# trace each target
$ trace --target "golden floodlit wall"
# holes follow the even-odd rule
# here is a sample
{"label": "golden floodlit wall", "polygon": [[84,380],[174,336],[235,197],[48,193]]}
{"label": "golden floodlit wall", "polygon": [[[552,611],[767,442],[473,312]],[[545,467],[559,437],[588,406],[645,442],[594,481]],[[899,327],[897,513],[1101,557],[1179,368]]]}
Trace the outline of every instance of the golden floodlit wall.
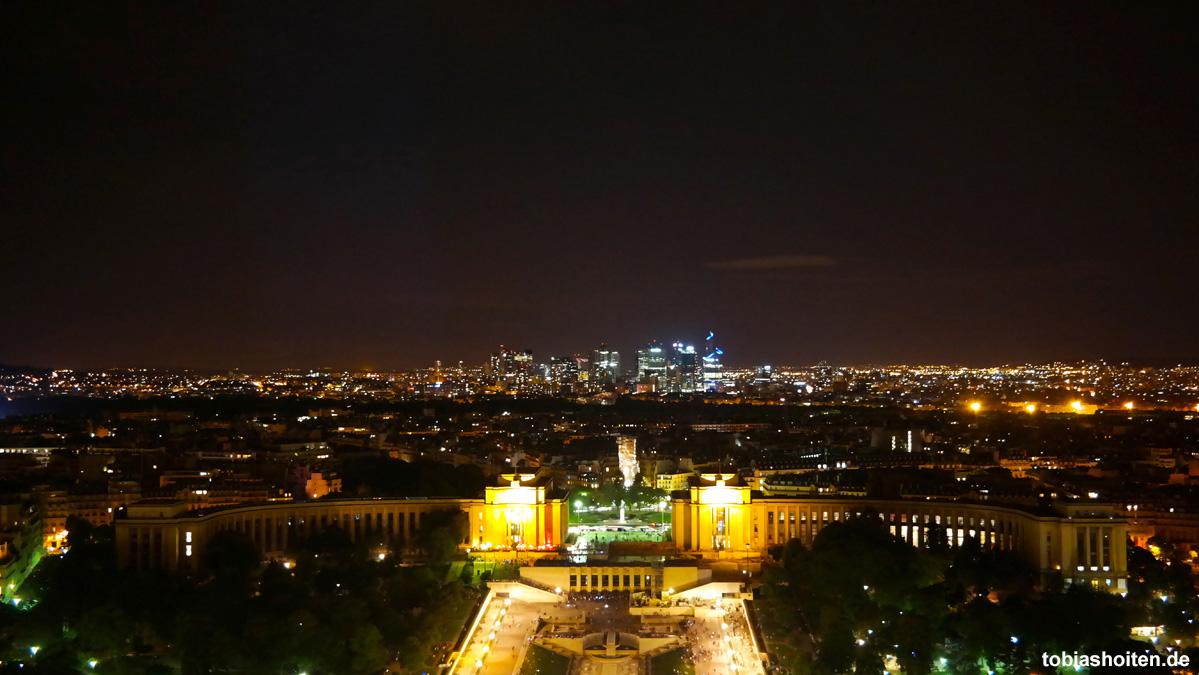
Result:
{"label": "golden floodlit wall", "polygon": [[447,509],[460,510],[468,516],[469,533],[460,546],[480,550],[549,550],[563,545],[567,532],[568,513],[565,499],[547,499],[544,487],[512,486],[488,489],[484,499],[381,499],[262,503],[199,512],[155,500],[130,505],[115,523],[118,559],[121,566],[191,571],[198,569],[209,541],[220,531],[234,531],[250,536],[266,558],[283,558],[291,544],[335,525],[346,531],[353,541],[375,538],[382,543],[411,544],[415,539],[426,514]]}
{"label": "golden floodlit wall", "polygon": [[[678,550],[714,560],[756,556],[795,537],[810,545],[823,526],[874,511],[894,535],[916,546],[926,546],[935,532],[942,532],[948,546],[957,547],[971,537],[985,546],[1016,551],[1044,574],[1059,573],[1067,583],[1088,583],[1118,591],[1125,590],[1127,524],[1110,504],[1061,504],[1053,514],[1011,507],[937,500],[877,500],[858,498],[755,498],[748,487],[727,485],[719,479],[715,485],[691,488],[689,496],[672,500],[672,535]],[[354,540],[373,538],[383,543],[408,544],[414,541],[426,514],[445,509],[461,510],[468,516],[469,532],[460,546],[477,551],[551,551],[565,544],[569,515],[566,499],[548,499],[545,486],[531,485],[529,476],[512,476],[508,485],[488,488],[483,499],[382,499],[263,503],[198,512],[186,510],[186,504],[149,500],[131,505],[116,522],[117,554],[122,566],[190,571],[198,569],[208,542],[219,531],[234,531],[249,535],[266,557],[284,557],[291,543],[337,524]]]}
{"label": "golden floodlit wall", "polygon": [[1126,563],[1126,523],[1111,505],[1067,504],[1048,516],[1016,508],[948,501],[878,500],[858,498],[752,498],[748,487],[728,487],[719,480],[715,486],[692,487],[689,497],[672,501],[672,536],[677,549],[711,558],[733,558],[763,555],[769,548],[796,538],[810,545],[823,526],[874,511],[892,533],[915,546],[925,546],[935,530],[943,532],[948,546],[961,546],[970,536],[985,546],[1015,551],[1044,574],[1059,572],[1067,583],[1089,583],[1115,591],[1125,591]]}

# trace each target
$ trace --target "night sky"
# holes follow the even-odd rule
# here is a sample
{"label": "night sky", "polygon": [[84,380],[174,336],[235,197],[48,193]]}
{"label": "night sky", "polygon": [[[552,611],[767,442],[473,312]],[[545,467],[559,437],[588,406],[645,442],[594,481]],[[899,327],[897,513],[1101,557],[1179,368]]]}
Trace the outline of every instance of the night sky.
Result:
{"label": "night sky", "polygon": [[0,182],[0,363],[81,368],[115,366],[401,368],[482,359],[500,344],[533,349],[537,359],[589,350],[603,340],[630,353],[649,339],[699,341],[713,329],[731,364],[997,363],[1089,358],[1197,360],[1199,267],[1199,3],[915,2],[729,3],[718,9],[657,2],[563,2],[540,5],[438,3],[160,3],[9,6],[4,24],[3,178]]}

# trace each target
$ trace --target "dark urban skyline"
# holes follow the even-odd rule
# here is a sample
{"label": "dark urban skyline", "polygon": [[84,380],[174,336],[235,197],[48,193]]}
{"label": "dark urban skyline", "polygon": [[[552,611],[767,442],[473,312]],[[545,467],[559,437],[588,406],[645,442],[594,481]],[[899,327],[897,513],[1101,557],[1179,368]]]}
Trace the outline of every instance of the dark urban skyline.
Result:
{"label": "dark urban skyline", "polygon": [[647,340],[700,339],[714,329],[733,366],[761,363],[1015,363],[1092,358],[1192,361],[1199,173],[1197,7],[1186,3],[976,6],[782,3],[706,10],[665,6],[447,7],[442,3],[217,7],[113,5],[28,8],[13,16],[8,47],[15,86],[6,106],[0,208],[6,254],[0,273],[0,362],[80,368],[125,365],[261,369],[283,367],[405,368],[461,360],[478,364],[502,343],[546,356],[586,351],[605,340],[629,359]]}

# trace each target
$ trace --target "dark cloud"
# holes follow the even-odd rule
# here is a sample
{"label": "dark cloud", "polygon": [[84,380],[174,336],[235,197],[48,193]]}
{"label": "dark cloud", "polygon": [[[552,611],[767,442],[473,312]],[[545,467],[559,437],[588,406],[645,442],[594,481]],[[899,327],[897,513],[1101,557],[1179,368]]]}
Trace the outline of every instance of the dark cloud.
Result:
{"label": "dark cloud", "polygon": [[819,255],[775,255],[752,258],[747,258],[709,263],[705,266],[711,269],[730,270],[770,270],[809,267],[829,267],[837,264],[837,259],[831,256]]}

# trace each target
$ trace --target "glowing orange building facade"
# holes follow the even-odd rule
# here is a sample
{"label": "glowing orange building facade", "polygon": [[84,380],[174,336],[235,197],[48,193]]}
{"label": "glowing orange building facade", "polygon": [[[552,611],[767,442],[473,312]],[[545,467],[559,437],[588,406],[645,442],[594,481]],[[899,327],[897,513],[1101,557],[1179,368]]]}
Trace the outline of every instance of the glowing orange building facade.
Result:
{"label": "glowing orange building facade", "polygon": [[294,543],[332,527],[339,527],[354,540],[371,540],[397,548],[414,543],[426,516],[434,511],[459,510],[466,514],[470,530],[460,545],[465,549],[488,550],[553,550],[564,544],[567,532],[568,514],[565,497],[554,496],[549,485],[532,474],[505,475],[506,485],[487,488],[484,499],[367,499],[261,503],[204,510],[188,510],[186,503],[175,500],[145,500],[128,506],[115,522],[118,559],[122,567],[157,568],[187,572],[198,570],[209,541],[220,531],[235,531],[249,536],[266,558],[284,558]]}
{"label": "glowing orange building facade", "polygon": [[1044,575],[1059,573],[1067,583],[1086,583],[1117,592],[1126,590],[1126,522],[1114,505],[1084,502],[1059,504],[1053,510],[941,500],[886,500],[851,497],[763,498],[744,486],[735,486],[720,475],[701,476],[701,485],[691,488],[688,497],[672,500],[672,537],[679,551],[715,558],[759,557],[772,547],[796,538],[810,545],[824,526],[867,514],[880,518],[893,534],[915,546],[928,545],[933,537],[943,537],[946,544],[955,548],[972,539],[984,547],[1015,551]]}
{"label": "glowing orange building facade", "polygon": [[[676,496],[672,504],[672,536],[678,551],[713,559],[760,557],[770,548],[795,538],[810,544],[825,525],[867,515],[881,519],[894,535],[916,546],[926,546],[937,537],[953,548],[973,539],[983,546],[1015,551],[1045,575],[1057,573],[1068,583],[1085,583],[1116,591],[1125,591],[1127,523],[1112,505],[1077,502],[1059,504],[1053,510],[941,500],[884,500],[849,497],[767,498],[722,476],[706,475],[684,496]],[[459,546],[474,551],[553,551],[565,544],[569,515],[565,497],[553,494],[549,482],[529,472],[503,475],[504,484],[487,488],[483,499],[370,499],[261,503],[205,510],[188,510],[185,501],[147,500],[130,505],[116,522],[117,553],[122,566],[187,571],[198,570],[207,544],[218,531],[236,531],[251,537],[265,557],[284,558],[294,542],[337,525],[354,540],[370,540],[396,548],[412,545],[428,513],[456,509],[466,514],[470,529]]]}

